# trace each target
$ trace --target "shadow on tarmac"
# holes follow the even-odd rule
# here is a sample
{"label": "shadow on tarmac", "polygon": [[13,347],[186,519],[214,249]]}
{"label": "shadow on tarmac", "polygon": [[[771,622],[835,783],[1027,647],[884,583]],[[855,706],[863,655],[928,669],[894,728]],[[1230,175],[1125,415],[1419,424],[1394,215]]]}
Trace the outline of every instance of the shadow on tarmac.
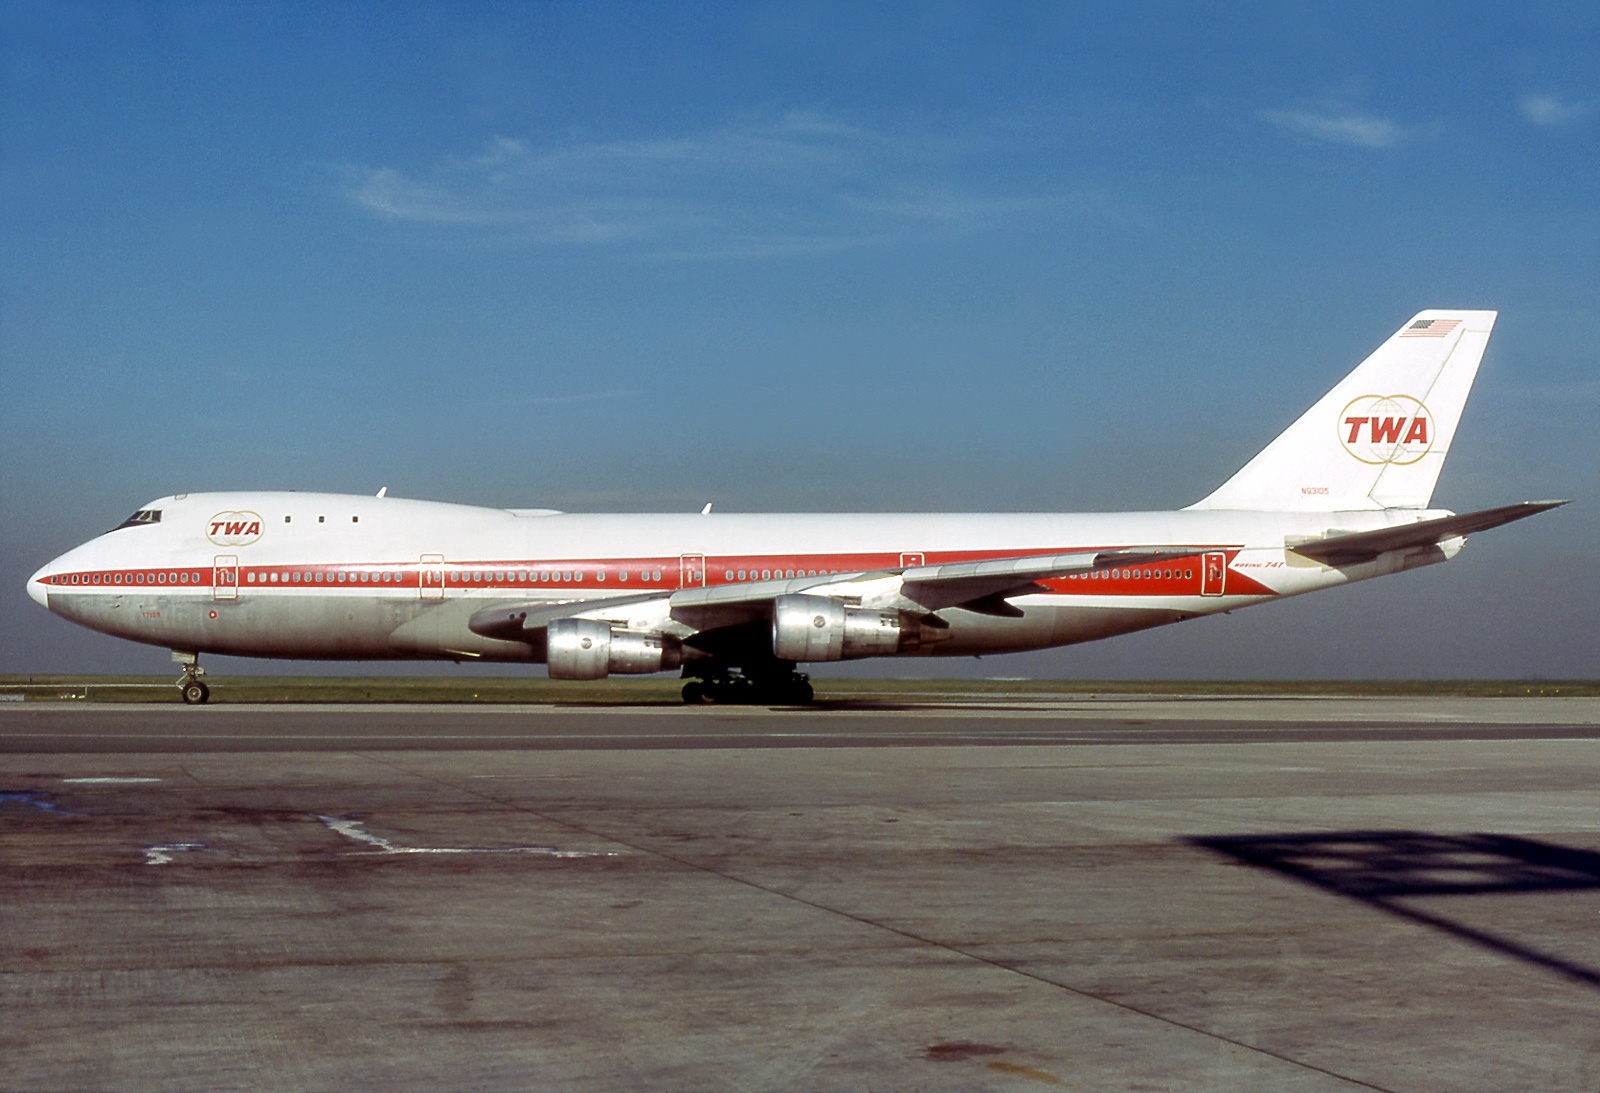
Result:
{"label": "shadow on tarmac", "polygon": [[1343,832],[1194,837],[1184,840],[1235,860],[1297,880],[1556,973],[1589,987],[1600,989],[1600,970],[1570,961],[1429,910],[1398,902],[1413,898],[1568,892],[1600,889],[1600,854],[1520,837],[1488,834],[1441,835],[1409,831],[1357,831]]}

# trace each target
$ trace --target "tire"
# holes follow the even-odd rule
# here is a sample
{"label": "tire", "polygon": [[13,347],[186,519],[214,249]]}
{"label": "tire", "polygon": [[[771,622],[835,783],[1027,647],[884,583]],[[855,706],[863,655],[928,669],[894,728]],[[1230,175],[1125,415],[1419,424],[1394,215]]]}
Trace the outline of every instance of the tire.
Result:
{"label": "tire", "polygon": [[771,691],[768,701],[775,705],[805,706],[811,704],[814,698],[814,692],[809,682],[803,679],[792,679],[776,684]]}
{"label": "tire", "polygon": [[750,696],[751,686],[747,679],[724,677],[706,681],[706,693],[710,701],[715,704],[734,705],[748,704],[751,700]]}
{"label": "tire", "polygon": [[205,704],[209,699],[209,689],[206,684],[197,680],[192,680],[181,686],[181,695],[183,703],[192,705]]}
{"label": "tire", "polygon": [[755,680],[747,688],[740,701],[754,704],[772,706],[796,706],[809,704],[812,699],[812,691],[808,681],[797,678],[780,679]]}
{"label": "tire", "polygon": [[696,705],[711,703],[712,699],[708,693],[705,684],[699,680],[689,680],[682,689],[682,699],[685,704]]}

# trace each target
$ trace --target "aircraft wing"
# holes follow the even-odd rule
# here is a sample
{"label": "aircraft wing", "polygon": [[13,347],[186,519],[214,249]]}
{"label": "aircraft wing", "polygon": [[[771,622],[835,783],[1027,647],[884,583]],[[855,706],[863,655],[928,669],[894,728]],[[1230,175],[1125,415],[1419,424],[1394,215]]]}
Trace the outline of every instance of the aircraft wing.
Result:
{"label": "aircraft wing", "polygon": [[1491,509],[1415,522],[1411,524],[1362,532],[1331,534],[1323,538],[1293,545],[1288,548],[1295,553],[1333,567],[1357,564],[1370,560],[1386,552],[1414,547],[1432,546],[1451,538],[1489,529],[1532,516],[1568,503],[1563,500],[1523,502]]}
{"label": "aircraft wing", "polygon": [[537,633],[558,619],[621,608],[668,597],[672,618],[697,630],[715,629],[771,618],[773,601],[783,595],[802,594],[849,597],[851,585],[861,585],[899,575],[899,596],[928,613],[955,606],[991,615],[1016,616],[1022,612],[1005,601],[1007,597],[1046,590],[1036,582],[1068,575],[1193,555],[1203,548],[1188,546],[1127,548],[982,560],[687,588],[668,594],[659,592],[557,602],[543,600],[496,604],[472,614],[467,627],[485,637],[520,641],[537,640]]}
{"label": "aircraft wing", "polygon": [[1039,581],[1125,565],[1137,565],[1196,554],[1199,547],[1133,547],[1120,549],[1022,557],[910,567],[902,572],[901,595],[930,610],[964,605],[982,611],[987,607],[998,609],[988,613],[1011,614],[1017,610],[999,608],[1006,596],[1045,590],[1036,586]]}
{"label": "aircraft wing", "polygon": [[780,580],[759,581],[681,590],[671,595],[672,617],[701,629],[730,625],[770,616],[771,604],[777,597],[790,594],[849,595],[848,584],[862,584],[898,575],[902,579],[898,594],[928,612],[950,607],[962,607],[988,614],[1018,615],[1022,612],[1003,601],[1008,596],[1043,590],[1036,582],[1078,573],[1194,555],[1202,548],[1180,546],[1118,549],[992,559]]}
{"label": "aircraft wing", "polygon": [[756,581],[681,589],[670,595],[671,617],[698,630],[729,626],[771,617],[771,604],[779,596],[802,593],[839,595],[838,586],[888,575],[889,571],[872,571],[779,580]]}
{"label": "aircraft wing", "polygon": [[616,608],[621,608],[662,598],[662,592],[602,598],[578,599],[556,602],[540,600],[509,604],[503,603],[477,611],[468,620],[468,629],[484,637],[516,641],[544,640],[536,633],[556,620]]}

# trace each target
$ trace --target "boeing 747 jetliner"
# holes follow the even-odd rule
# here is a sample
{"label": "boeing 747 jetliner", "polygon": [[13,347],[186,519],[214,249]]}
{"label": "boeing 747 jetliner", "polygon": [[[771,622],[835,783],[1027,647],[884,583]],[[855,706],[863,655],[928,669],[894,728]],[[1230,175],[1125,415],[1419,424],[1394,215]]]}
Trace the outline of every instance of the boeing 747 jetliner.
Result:
{"label": "boeing 747 jetliner", "polygon": [[394,498],[284,492],[177,494],[148,502],[115,529],[56,558],[28,580],[28,594],[50,611],[94,630],[172,649],[184,702],[208,700],[199,654],[326,659],[433,659],[544,663],[556,680],[682,670],[684,701],[806,703],[813,695],[801,664],[868,657],[985,655],[1085,642],[1443,562],[1458,554],[1467,536],[1563,504],[1539,500],[1460,515],[1428,506],[1497,313],[1430,310],[1419,313],[1219,489],[1182,511],[1102,514],[574,515],[541,509],[490,509]]}

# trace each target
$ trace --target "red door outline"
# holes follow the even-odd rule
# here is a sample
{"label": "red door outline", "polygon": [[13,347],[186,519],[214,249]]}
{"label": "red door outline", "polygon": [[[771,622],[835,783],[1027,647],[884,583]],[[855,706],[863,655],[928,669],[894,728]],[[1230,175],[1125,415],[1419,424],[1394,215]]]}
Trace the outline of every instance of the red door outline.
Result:
{"label": "red door outline", "polygon": [[444,554],[422,554],[419,559],[419,595],[422,600],[443,600],[445,593]]}
{"label": "red door outline", "polygon": [[1220,596],[1224,594],[1227,565],[1227,558],[1225,552],[1208,552],[1202,556],[1202,576],[1201,595],[1206,596]]}
{"label": "red door outline", "polygon": [[924,553],[920,552],[906,552],[900,554],[900,564],[901,568],[907,568],[920,566],[924,565]]}
{"label": "red door outline", "polygon": [[706,576],[705,557],[701,554],[686,554],[680,556],[680,587],[686,588],[693,587],[704,587],[706,583]]}
{"label": "red door outline", "polygon": [[238,595],[238,557],[219,555],[214,557],[213,594],[214,600],[236,600]]}

